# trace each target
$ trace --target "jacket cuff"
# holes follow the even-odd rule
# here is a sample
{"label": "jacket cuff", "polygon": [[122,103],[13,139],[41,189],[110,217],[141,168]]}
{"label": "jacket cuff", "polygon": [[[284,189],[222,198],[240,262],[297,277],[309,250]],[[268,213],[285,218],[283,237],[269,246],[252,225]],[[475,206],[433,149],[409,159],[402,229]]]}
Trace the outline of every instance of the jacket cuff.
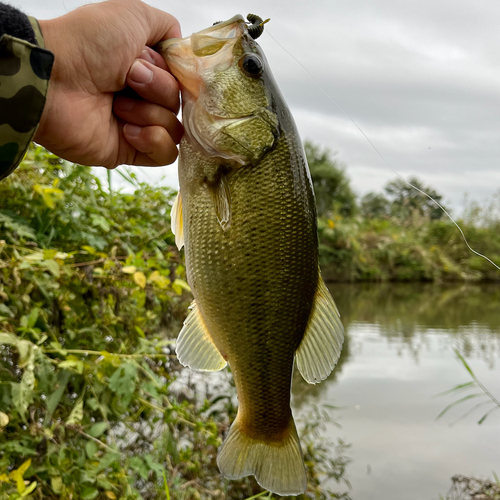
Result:
{"label": "jacket cuff", "polygon": [[33,30],[35,37],[36,43],[40,48],[45,49],[45,45],[43,36],[40,25],[37,19],[31,16],[27,16]]}
{"label": "jacket cuff", "polygon": [[39,47],[24,40],[5,34],[0,38],[0,180],[9,175],[18,165],[23,158],[35,133],[45,105],[49,82],[55,56],[49,51],[44,49],[43,37],[38,23],[35,19],[29,18],[35,33],[35,37]]}

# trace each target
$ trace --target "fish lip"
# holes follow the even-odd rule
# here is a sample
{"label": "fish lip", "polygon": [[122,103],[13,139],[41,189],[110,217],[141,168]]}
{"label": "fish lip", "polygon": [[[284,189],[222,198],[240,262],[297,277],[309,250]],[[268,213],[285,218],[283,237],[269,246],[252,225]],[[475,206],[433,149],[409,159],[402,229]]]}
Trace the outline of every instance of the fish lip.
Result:
{"label": "fish lip", "polygon": [[[239,14],[237,14],[230,19],[213,25],[207,28],[196,33],[197,35],[210,33],[212,31],[217,30],[228,25],[238,22],[243,22],[246,27],[246,22],[243,16]],[[191,35],[187,37],[181,38],[173,38],[160,42],[155,45],[154,49],[160,53],[168,50],[169,47],[183,40],[190,39]]]}
{"label": "fish lip", "polygon": [[217,30],[222,27],[238,22],[243,22],[246,26],[246,22],[243,16],[239,14],[237,14],[230,19],[213,25],[201,31],[197,32],[199,34],[203,34],[211,32],[209,31]]}

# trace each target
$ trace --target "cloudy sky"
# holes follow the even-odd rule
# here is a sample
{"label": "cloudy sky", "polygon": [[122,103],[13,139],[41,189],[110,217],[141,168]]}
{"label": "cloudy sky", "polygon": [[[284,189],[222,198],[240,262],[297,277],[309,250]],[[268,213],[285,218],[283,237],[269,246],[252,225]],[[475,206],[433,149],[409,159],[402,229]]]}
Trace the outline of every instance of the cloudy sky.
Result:
{"label": "cloudy sky", "polygon": [[[151,5],[169,12],[178,18],[185,36],[239,13],[246,15],[249,11],[271,20],[259,42],[265,51],[276,79],[295,117],[301,136],[337,152],[337,158],[345,164],[354,188],[360,194],[380,189],[396,175],[383,163],[357,128],[319,88],[314,81],[287,52],[300,61],[319,84],[358,124],[393,168],[404,177],[416,176],[445,196],[445,202],[459,215],[464,205],[464,194],[480,202],[488,200],[500,187],[500,0],[311,0],[307,2],[291,0],[210,0],[179,0],[174,2],[147,0]],[[59,16],[87,2],[83,0],[25,0],[11,1],[26,12],[41,19]],[[176,168],[171,166],[158,169],[140,169],[142,179],[176,186]],[[286,53],[269,35],[285,48]]]}

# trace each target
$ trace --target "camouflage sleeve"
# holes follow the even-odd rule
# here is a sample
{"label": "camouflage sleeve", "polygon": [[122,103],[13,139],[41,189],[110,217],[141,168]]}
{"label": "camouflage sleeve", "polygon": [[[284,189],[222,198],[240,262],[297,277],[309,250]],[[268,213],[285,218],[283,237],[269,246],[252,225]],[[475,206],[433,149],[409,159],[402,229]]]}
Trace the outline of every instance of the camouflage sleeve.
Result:
{"label": "camouflage sleeve", "polygon": [[43,38],[38,22],[33,18],[29,18],[38,46],[27,41],[4,33],[0,38],[0,180],[6,177],[15,169],[22,159],[36,131],[45,103],[49,81],[54,59],[54,54],[44,48]]}

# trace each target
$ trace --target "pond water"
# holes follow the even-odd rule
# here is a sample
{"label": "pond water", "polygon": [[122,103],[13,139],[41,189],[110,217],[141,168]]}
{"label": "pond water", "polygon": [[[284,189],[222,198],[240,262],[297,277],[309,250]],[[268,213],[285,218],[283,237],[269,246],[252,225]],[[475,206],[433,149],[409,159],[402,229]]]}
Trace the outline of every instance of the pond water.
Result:
{"label": "pond water", "polygon": [[327,423],[327,435],[334,440],[341,438],[352,447],[345,453],[354,460],[347,466],[347,478],[352,486],[351,495],[354,500],[437,500],[440,494],[445,496],[451,485],[451,476],[459,474],[493,478],[493,470],[500,476],[500,411],[494,411],[480,426],[476,423],[493,405],[484,405],[460,420],[456,420],[486,398],[471,399],[453,408],[440,419],[435,419],[447,405],[469,394],[480,392],[473,390],[435,397],[454,386],[471,381],[471,377],[452,349],[459,351],[482,383],[500,400],[500,285],[460,285],[388,284],[358,285],[332,284],[330,288],[341,313],[346,332],[346,339],[341,359],[332,375],[321,384],[310,386],[294,377],[293,403],[295,413],[304,415],[314,404],[342,406],[340,410],[330,410],[332,418],[341,428]]}

